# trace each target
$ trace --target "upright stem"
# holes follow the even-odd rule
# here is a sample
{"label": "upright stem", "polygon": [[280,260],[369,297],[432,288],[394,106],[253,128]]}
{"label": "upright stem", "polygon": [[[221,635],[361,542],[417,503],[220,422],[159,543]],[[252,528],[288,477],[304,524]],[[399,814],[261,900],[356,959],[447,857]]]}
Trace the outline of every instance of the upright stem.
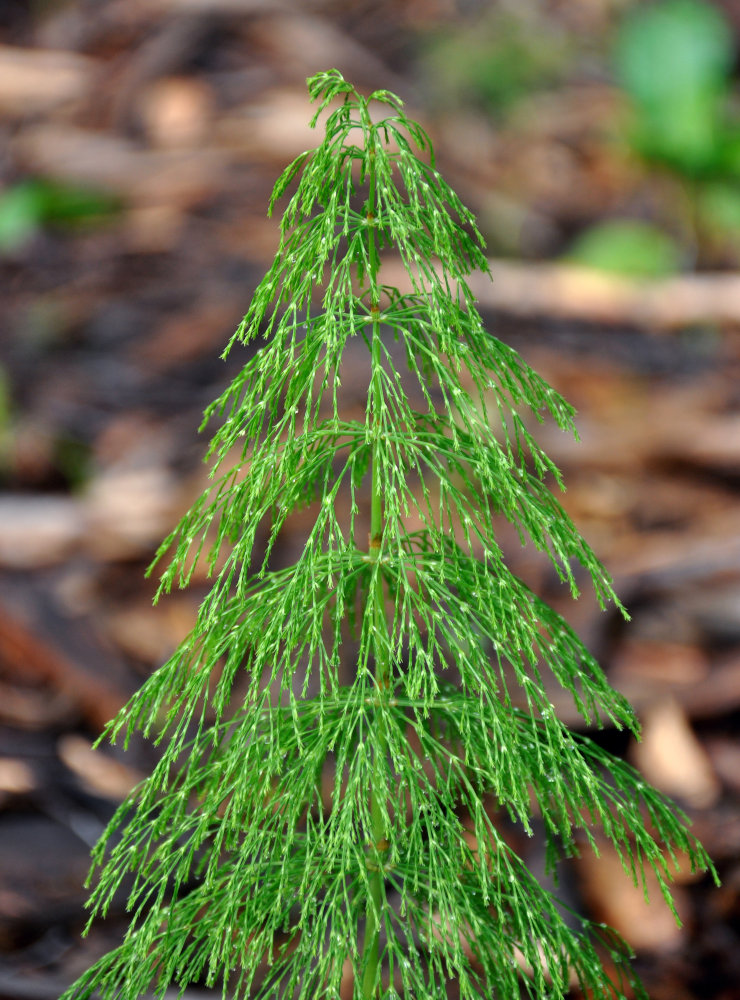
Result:
{"label": "upright stem", "polygon": [[[373,785],[370,792],[370,808],[373,843],[371,853],[373,860],[369,876],[370,896],[368,900],[363,948],[364,968],[362,990],[363,1000],[372,1000],[380,993],[379,955],[380,917],[383,900],[384,877],[382,867],[377,861],[379,855],[387,849],[388,843],[383,814],[384,775],[387,741],[382,717],[376,717],[377,737]],[[367,212],[370,295],[372,330],[372,410],[375,429],[379,427],[382,392],[380,380],[374,377],[381,364],[379,291],[377,278],[379,267],[375,227],[376,181],[373,147],[369,151],[370,162],[368,206]],[[381,547],[384,525],[384,516],[380,480],[379,439],[377,433],[374,437],[372,456],[371,519],[369,541],[369,558],[377,560]],[[387,629],[382,576],[376,571],[373,590],[369,597],[374,635],[380,635],[381,630]],[[390,681],[390,665],[386,650],[375,644],[376,689],[379,699],[386,696]]]}

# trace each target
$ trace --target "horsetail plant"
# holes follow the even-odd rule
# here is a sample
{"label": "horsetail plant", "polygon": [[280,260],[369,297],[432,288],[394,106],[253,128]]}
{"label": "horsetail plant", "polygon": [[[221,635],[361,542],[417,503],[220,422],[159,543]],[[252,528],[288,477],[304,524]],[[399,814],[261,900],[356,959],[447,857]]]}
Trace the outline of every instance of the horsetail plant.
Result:
{"label": "horsetail plant", "polygon": [[[609,722],[637,733],[636,717],[567,623],[508,569],[495,538],[495,520],[503,515],[548,558],[576,597],[575,562],[589,574],[601,603],[617,600],[601,565],[544,483],[559,473],[531,436],[525,408],[573,432],[573,409],[512,350],[485,331],[465,277],[488,266],[474,219],[436,170],[428,136],[387,90],[363,97],[333,69],[308,80],[310,96],[327,115],[322,143],[290,164],[275,186],[269,209],[294,186],[282,223],[279,249],[229,347],[267,339],[205,415],[220,421],[210,446],[213,482],[161,547],[157,559],[171,553],[158,593],[187,585],[198,561],[205,558],[214,582],[190,635],[106,728],[108,738],[155,734],[165,751],[150,777],[123,803],[93,854],[101,872],[91,898],[93,915],[105,915],[117,893],[125,892],[132,923],[121,945],[98,961],[64,996],[130,1000],[200,981],[236,998],[477,998],[562,997],[574,985],[598,999],[640,990],[617,934],[572,912],[540,885],[512,846],[511,830],[532,833],[537,814],[550,866],[595,841],[599,825],[636,883],[651,869],[670,906],[669,882],[679,853],[697,870],[714,870],[680,813],[632,769],[559,721],[547,692],[554,681],[568,691],[587,727]],[[350,338],[366,346],[367,396],[363,412],[342,404],[342,359]],[[281,566],[279,539],[289,513],[303,504],[315,517],[295,564]],[[382,262],[399,255],[408,277],[407,292],[382,283]]]}

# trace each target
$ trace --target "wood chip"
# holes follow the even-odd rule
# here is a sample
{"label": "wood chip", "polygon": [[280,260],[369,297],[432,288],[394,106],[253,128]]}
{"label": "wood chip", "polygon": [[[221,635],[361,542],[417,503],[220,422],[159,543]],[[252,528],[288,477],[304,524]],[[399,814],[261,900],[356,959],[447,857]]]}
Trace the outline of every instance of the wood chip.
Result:
{"label": "wood chip", "polygon": [[714,770],[725,785],[736,795],[740,795],[740,740],[723,737],[714,737],[707,742],[707,751]]}
{"label": "wood chip", "polygon": [[112,469],[92,480],[84,497],[76,498],[10,494],[0,497],[0,566],[15,569],[35,569],[57,565],[82,550],[107,558],[124,557],[141,554],[148,555],[170,529],[176,519],[179,491],[175,482],[164,468],[149,467],[134,469]]}
{"label": "wood chip", "polygon": [[304,150],[315,145],[315,134],[308,126],[305,110],[305,94],[296,88],[269,91],[261,102],[250,103],[237,111],[223,116],[215,127],[215,135],[220,145],[239,151],[241,157],[277,165],[288,162]]}
{"label": "wood chip", "polygon": [[[636,281],[570,265],[543,263],[521,263],[492,259],[489,263],[493,280],[476,271],[466,279],[480,306],[520,317],[562,318],[595,323],[628,325],[664,330],[682,329],[698,324],[712,323],[740,326],[740,277],[731,273],[686,274],[667,279]],[[400,262],[389,260],[384,263],[384,280],[405,290],[409,287],[408,277]]]}
{"label": "wood chip", "polygon": [[80,779],[87,790],[95,794],[117,801],[123,800],[129,793],[145,776],[122,762],[113,759],[101,751],[94,748],[90,742],[83,737],[76,734],[67,734],[60,738],[57,745],[59,755],[64,764]]}
{"label": "wood chip", "polygon": [[150,0],[150,8],[169,11],[204,13],[212,15],[222,14],[247,16],[260,11],[272,11],[281,9],[284,5],[278,0]]}
{"label": "wood chip", "polygon": [[691,729],[685,711],[673,698],[666,698],[644,709],[641,715],[643,728],[641,741],[633,745],[631,754],[636,765],[650,783],[671,796],[676,796],[688,805],[697,808],[706,808],[716,803],[721,795],[721,785],[712,767],[710,759]]}
{"label": "wood chip", "polygon": [[679,545],[675,531],[654,531],[647,536],[633,535],[632,544],[624,544],[622,553],[609,561],[610,572],[615,580],[618,592],[625,593],[637,577],[642,587],[671,584],[693,580],[703,580],[715,573],[730,571],[734,572],[740,564],[740,510],[730,508],[699,529],[694,527],[691,538],[684,533]]}
{"label": "wood chip", "polygon": [[23,794],[33,790],[38,785],[32,768],[23,760],[12,758],[0,758],[0,795],[6,794]]}
{"label": "wood chip", "polygon": [[192,148],[206,141],[214,110],[214,94],[204,81],[185,77],[169,77],[154,82],[142,90],[137,101],[138,113],[149,141],[154,147],[164,149]]}
{"label": "wood chip", "polygon": [[740,655],[732,653],[711,663],[709,673],[695,682],[688,683],[684,680],[678,683],[665,677],[659,678],[656,674],[641,676],[638,670],[615,670],[610,673],[610,682],[624,694],[640,715],[654,703],[669,698],[677,702],[690,719],[703,719],[734,711],[740,706]]}
{"label": "wood chip", "polygon": [[[22,683],[7,683],[0,680],[0,721],[19,729],[38,731],[43,731],[74,723],[78,718],[77,703],[69,693],[62,690],[53,690],[48,683],[39,683],[37,678],[19,678]],[[0,650],[4,643],[0,638]]]}
{"label": "wood chip", "polygon": [[88,520],[89,533],[87,539],[88,547],[96,556],[110,560],[150,553],[171,528],[176,519],[176,508],[179,492],[173,477],[163,467],[153,467],[110,469],[92,482],[85,499],[85,508]]}
{"label": "wood chip", "polygon": [[686,421],[674,425],[674,433],[672,442],[669,438],[663,442],[663,450],[667,457],[673,457],[679,461],[694,464],[702,468],[725,469],[735,475],[740,468],[740,414],[727,414],[701,420],[693,426],[691,435],[686,434]]}
{"label": "wood chip", "polygon": [[[645,901],[642,885],[635,886],[630,877],[624,870],[616,852],[606,839],[599,846],[599,857],[587,848],[574,863],[581,890],[593,915],[618,931],[635,950],[668,950],[681,947],[685,931],[678,927],[670,910],[662,897],[656,878],[648,868],[646,875],[649,903]],[[679,915],[684,919],[688,911],[688,899],[679,885],[673,893]]]}
{"label": "wood chip", "polygon": [[162,204],[137,207],[133,207],[127,212],[121,228],[121,237],[123,245],[131,252],[157,254],[170,252],[181,239],[186,220],[184,213],[176,206]]}
{"label": "wood chip", "polygon": [[172,316],[164,320],[148,339],[132,346],[131,356],[138,361],[145,361],[147,370],[159,372],[168,370],[190,360],[195,360],[203,356],[220,352],[231,333],[243,315],[243,303],[235,299],[223,298],[219,301],[202,301],[181,312],[174,312]]}
{"label": "wood chip", "polygon": [[630,639],[620,646],[612,667],[612,676],[623,680],[626,675],[631,674],[643,680],[654,681],[670,687],[691,684],[695,684],[708,676],[710,669],[708,658],[698,647],[679,642],[651,640]]}
{"label": "wood chip", "polygon": [[495,260],[490,262],[493,276],[493,282],[476,273],[469,280],[473,292],[484,306],[510,312],[515,315],[559,317],[611,324],[616,323],[671,330],[708,322],[740,325],[740,278],[733,274],[690,274],[654,281],[635,281],[568,265],[554,264],[517,264]]}
{"label": "wood chip", "polygon": [[91,185],[120,194],[141,205],[167,204],[191,208],[211,196],[221,186],[225,165],[225,153],[215,148],[177,150],[143,150],[121,137],[57,124],[39,124],[25,129],[12,143],[13,153],[27,169],[39,174],[68,182]]}
{"label": "wood chip", "polygon": [[195,625],[199,602],[195,596],[171,594],[154,608],[150,603],[134,605],[117,610],[106,617],[107,631],[117,646],[129,655],[144,663],[158,665],[168,658],[175,648]]}
{"label": "wood chip", "polygon": [[[294,9],[284,12],[275,7],[268,17],[255,18],[250,34],[265,55],[279,66],[283,78],[293,80],[303,86],[306,77],[322,66],[334,66],[358,87],[377,87],[381,78],[385,87],[402,93],[406,84],[372,48],[362,44],[348,32],[343,30],[337,17],[323,17]],[[410,117],[415,117],[413,110],[406,108]],[[305,127],[306,116],[304,112],[303,121]]]}
{"label": "wood chip", "polygon": [[[44,593],[17,580],[11,584],[3,582],[0,595],[0,658],[6,678],[17,678],[21,685],[46,684],[54,694],[49,696],[52,705],[59,697],[62,709],[66,712],[70,701],[96,731],[113,717],[130,695],[131,689],[128,672],[119,655],[100,640],[95,632],[85,628],[83,623],[67,617],[57,611]],[[100,663],[105,662],[106,670],[101,670]]]}
{"label": "wood chip", "polygon": [[49,111],[85,95],[92,86],[98,63],[88,57],[72,52],[0,46],[0,113],[11,116],[24,116]]}
{"label": "wood chip", "polygon": [[84,513],[78,501],[72,498],[57,496],[7,494],[0,497],[0,565],[16,569],[35,568],[57,564],[65,559],[79,547],[86,530]]}

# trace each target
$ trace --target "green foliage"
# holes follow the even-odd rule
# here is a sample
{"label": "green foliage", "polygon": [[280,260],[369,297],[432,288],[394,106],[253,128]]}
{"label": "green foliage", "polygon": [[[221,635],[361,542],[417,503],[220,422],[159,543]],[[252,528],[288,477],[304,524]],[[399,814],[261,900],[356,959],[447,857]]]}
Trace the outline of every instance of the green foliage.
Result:
{"label": "green foliage", "polygon": [[740,189],[736,186],[719,182],[703,186],[699,193],[702,214],[704,218],[714,224],[715,228],[726,227],[740,237]]}
{"label": "green foliage", "polygon": [[673,274],[680,270],[681,260],[676,244],[671,238],[652,225],[634,220],[613,220],[594,225],[579,236],[570,248],[564,258],[570,262],[603,271],[634,278],[656,278]]}
{"label": "green foliage", "polygon": [[[595,998],[624,995],[602,969],[606,955],[632,983],[623,943],[612,931],[569,912],[535,880],[491,816],[493,802],[528,834],[540,814],[550,868],[590,843],[599,824],[637,883],[652,868],[667,899],[677,851],[702,871],[712,866],[677,810],[632,770],[559,722],[546,691],[554,681],[569,691],[586,724],[638,728],[633,713],[567,623],[511,573],[495,540],[495,520],[503,515],[548,558],[575,595],[578,563],[604,602],[616,599],[603,569],[545,484],[559,474],[532,437],[523,410],[573,432],[573,409],[514,352],[484,330],[465,276],[487,264],[473,218],[437,172],[426,132],[403,114],[400,99],[382,90],[364,99],[334,70],[309,79],[309,94],[328,115],[321,144],[292,163],[277,182],[270,208],[292,189],[281,225],[280,247],[228,349],[266,339],[205,416],[219,422],[210,445],[213,482],[161,548],[161,594],[187,584],[197,560],[206,560],[214,579],[192,632],[107,728],[107,736],[127,740],[136,729],[156,738],[164,752],[154,772],[121,807],[93,855],[101,870],[91,900],[93,914],[105,915],[119,892],[125,893],[132,920],[124,942],[90,969],[64,996],[131,999],[201,980],[235,997],[337,998],[349,977],[355,998],[445,997],[451,980],[462,998],[562,997],[574,979]],[[342,357],[351,336],[367,346],[368,391],[364,417],[349,417],[342,405]],[[289,513],[305,504],[316,517],[295,564],[278,567],[271,554]],[[408,293],[382,283],[385,251],[400,255],[409,276]]]}
{"label": "green foliage", "polygon": [[477,105],[490,112],[504,114],[523,98],[546,87],[562,76],[571,55],[570,46],[556,18],[548,17],[539,4],[519,0],[516,4],[491,6],[482,16],[460,27],[456,24],[429,35],[422,47],[420,63],[426,87],[434,104],[454,107]]}
{"label": "green foliage", "polygon": [[568,253],[568,257],[598,268],[632,276],[657,277],[674,272],[689,260],[702,264],[725,263],[740,251],[740,194],[737,183],[740,173],[740,128],[732,110],[731,74],[734,56],[731,29],[716,5],[699,0],[664,0],[660,2],[635,5],[622,24],[615,41],[613,57],[617,78],[629,99],[630,113],[627,137],[632,148],[648,166],[671,173],[673,187],[670,193],[670,228],[683,236],[683,240],[671,239],[658,228],[644,223],[607,223],[588,230]]}
{"label": "green foliage", "polygon": [[615,60],[618,76],[631,100],[634,112],[633,140],[637,149],[646,157],[666,164],[691,177],[708,175],[722,168],[728,146],[736,146],[737,127],[728,122],[727,113],[733,50],[729,27],[717,7],[702,0],[668,0],[662,3],[638,5],[622,26],[615,47]]}
{"label": "green foliage", "polygon": [[13,252],[24,247],[43,226],[57,226],[66,227],[104,220],[117,210],[116,200],[107,194],[39,179],[28,179],[19,182],[0,193],[0,252]]}

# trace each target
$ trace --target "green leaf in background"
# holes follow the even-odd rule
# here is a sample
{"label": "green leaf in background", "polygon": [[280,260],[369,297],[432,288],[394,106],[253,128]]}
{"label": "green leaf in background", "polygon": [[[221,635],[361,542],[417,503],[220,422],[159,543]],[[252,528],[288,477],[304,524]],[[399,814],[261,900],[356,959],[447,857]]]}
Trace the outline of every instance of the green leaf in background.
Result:
{"label": "green leaf in background", "polygon": [[736,182],[740,181],[740,125],[736,122],[730,122],[721,134],[716,161],[716,169],[710,182],[714,179],[720,177]]}
{"label": "green leaf in background", "polygon": [[520,1],[518,5],[491,5],[486,13],[461,27],[430,35],[423,47],[421,62],[427,92],[433,104],[454,107],[469,103],[494,113],[506,113],[523,97],[551,84],[561,76],[572,55],[568,40],[555,19],[549,18],[539,5]]}
{"label": "green leaf in background", "polygon": [[681,256],[679,248],[671,238],[652,225],[634,220],[616,220],[597,224],[580,235],[564,257],[566,261],[610,273],[637,278],[656,278],[673,274],[681,270]]}
{"label": "green leaf in background", "polygon": [[723,183],[717,182],[703,186],[698,195],[698,210],[702,224],[709,232],[710,236],[725,238],[730,237],[733,243],[740,243],[740,188],[737,184]]}
{"label": "green leaf in background", "polygon": [[21,248],[34,236],[39,224],[38,199],[29,182],[22,182],[0,193],[0,252],[13,251]]}
{"label": "green leaf in background", "polygon": [[618,79],[633,102],[635,116],[633,142],[642,154],[668,163],[694,176],[711,168],[716,158],[723,125],[722,116],[733,58],[732,38],[724,17],[716,7],[701,0],[670,0],[664,3],[637,6],[624,23],[616,39],[614,58]]}
{"label": "green leaf in background", "polygon": [[117,211],[118,205],[115,198],[103,192],[66,185],[49,180],[31,178],[18,182],[0,193],[0,253],[20,250],[42,228],[48,225],[65,227],[93,221],[103,221]]}

